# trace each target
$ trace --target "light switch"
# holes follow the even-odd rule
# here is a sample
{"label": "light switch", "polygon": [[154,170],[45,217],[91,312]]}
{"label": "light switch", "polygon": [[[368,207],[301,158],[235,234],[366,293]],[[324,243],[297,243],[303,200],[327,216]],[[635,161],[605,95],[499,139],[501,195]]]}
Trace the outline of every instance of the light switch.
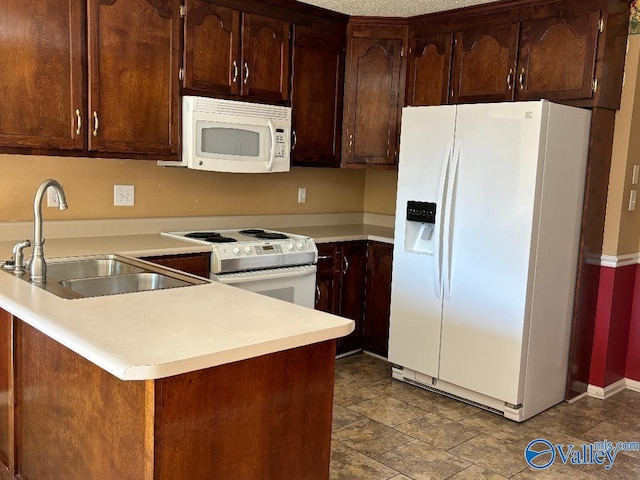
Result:
{"label": "light switch", "polygon": [[640,172],[640,165],[634,165],[633,168],[632,178],[632,182],[630,182],[634,185],[637,185],[639,180]]}
{"label": "light switch", "polygon": [[637,193],[637,189],[636,191],[635,189],[630,191],[629,206],[628,210],[630,211],[634,211],[636,207]]}

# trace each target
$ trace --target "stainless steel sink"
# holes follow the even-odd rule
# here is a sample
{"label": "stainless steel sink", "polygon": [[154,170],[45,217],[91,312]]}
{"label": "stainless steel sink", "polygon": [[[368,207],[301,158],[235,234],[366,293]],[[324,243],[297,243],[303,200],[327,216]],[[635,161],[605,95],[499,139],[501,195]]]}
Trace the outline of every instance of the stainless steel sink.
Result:
{"label": "stainless steel sink", "polygon": [[135,292],[180,287],[193,284],[185,280],[154,272],[146,272],[142,271],[141,273],[134,273],[123,275],[116,275],[91,278],[83,278],[62,280],[58,283],[63,287],[69,289],[85,297],[101,296]]}
{"label": "stainless steel sink", "polygon": [[[53,259],[47,260],[46,283],[33,285],[65,299],[92,297],[174,288],[209,283],[206,279],[180,272],[152,263],[119,255],[101,255],[88,257],[73,257],[65,259]],[[30,281],[28,272],[18,277],[26,281]]]}
{"label": "stainless steel sink", "polygon": [[114,255],[109,256],[57,262],[53,261],[49,261],[47,265],[47,278],[52,280],[61,279],[75,279],[122,275],[145,272],[145,269],[125,262]]}

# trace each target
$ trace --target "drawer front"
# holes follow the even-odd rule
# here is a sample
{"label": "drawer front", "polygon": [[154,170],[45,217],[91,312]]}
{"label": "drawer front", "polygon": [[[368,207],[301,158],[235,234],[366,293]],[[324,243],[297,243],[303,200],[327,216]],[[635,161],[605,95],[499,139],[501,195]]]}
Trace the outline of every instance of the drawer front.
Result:
{"label": "drawer front", "polygon": [[340,269],[340,256],[338,250],[338,244],[334,243],[329,243],[325,244],[317,244],[318,254],[318,264],[317,262],[318,273],[329,273]]}

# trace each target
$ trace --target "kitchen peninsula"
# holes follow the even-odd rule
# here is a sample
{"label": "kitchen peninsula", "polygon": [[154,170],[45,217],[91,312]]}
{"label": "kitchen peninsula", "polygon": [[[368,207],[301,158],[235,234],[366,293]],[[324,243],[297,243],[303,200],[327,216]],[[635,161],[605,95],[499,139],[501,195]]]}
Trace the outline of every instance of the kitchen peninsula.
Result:
{"label": "kitchen peninsula", "polygon": [[[5,347],[0,360],[0,459],[6,468],[0,469],[0,479],[150,479],[214,478],[235,479],[328,478],[335,347],[335,338],[348,334],[353,328],[352,321],[217,283],[112,296],[66,300],[0,271],[0,340]],[[153,235],[141,235],[151,247],[130,246],[110,253],[150,255],[193,252],[202,247]],[[53,239],[49,256],[61,253],[55,247],[63,242]],[[92,251],[85,245],[77,254],[107,253]]]}

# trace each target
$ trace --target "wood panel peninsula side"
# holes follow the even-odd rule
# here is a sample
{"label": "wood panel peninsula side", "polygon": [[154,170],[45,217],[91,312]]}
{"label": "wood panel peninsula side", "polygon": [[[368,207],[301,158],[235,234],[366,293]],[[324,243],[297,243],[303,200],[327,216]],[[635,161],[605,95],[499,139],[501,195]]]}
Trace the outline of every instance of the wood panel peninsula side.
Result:
{"label": "wood panel peninsula side", "polygon": [[335,339],[155,380],[122,381],[4,310],[0,310],[0,340],[4,346],[0,364],[0,459],[2,463],[0,478],[29,480],[52,479],[91,479],[174,480],[191,478],[232,479],[329,479],[329,465],[335,347]]}

